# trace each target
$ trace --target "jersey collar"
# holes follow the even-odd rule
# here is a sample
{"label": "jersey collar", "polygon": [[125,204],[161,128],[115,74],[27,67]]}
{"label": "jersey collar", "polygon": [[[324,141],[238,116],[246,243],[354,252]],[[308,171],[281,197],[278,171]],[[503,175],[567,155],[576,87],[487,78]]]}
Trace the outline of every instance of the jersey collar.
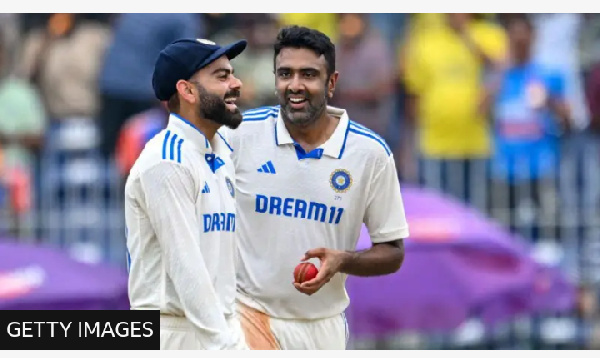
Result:
{"label": "jersey collar", "polygon": [[[340,120],[335,130],[329,139],[320,146],[310,153],[314,152],[318,155],[308,155],[305,157],[320,158],[322,154],[334,158],[339,159],[342,157],[346,143],[350,121],[345,110],[331,106],[327,106],[327,113],[333,116],[340,118]],[[291,137],[282,118],[280,109],[278,113],[277,120],[275,127],[275,137],[277,145],[284,145],[293,144],[291,145],[299,146]]]}
{"label": "jersey collar", "polygon": [[[171,113],[169,117],[168,128],[172,128],[176,129],[181,132],[189,141],[192,144],[202,153],[212,153],[213,149],[209,141],[206,137],[201,130],[196,127],[190,122],[184,118],[177,114]],[[186,139],[186,146],[188,141]]]}

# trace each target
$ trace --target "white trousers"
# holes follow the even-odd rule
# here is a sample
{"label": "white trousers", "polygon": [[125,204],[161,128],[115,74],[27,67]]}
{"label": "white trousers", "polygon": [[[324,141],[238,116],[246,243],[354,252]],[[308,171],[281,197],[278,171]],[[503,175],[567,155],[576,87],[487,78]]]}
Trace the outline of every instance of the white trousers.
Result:
{"label": "white trousers", "polygon": [[[195,330],[186,318],[162,315],[160,317],[160,350],[202,350],[207,349],[206,345],[208,337],[201,337]],[[244,350],[248,348],[245,341],[238,316],[235,314],[227,319],[230,328],[233,333],[236,344],[232,349]]]}
{"label": "white trousers", "polygon": [[344,313],[332,317],[311,320],[283,319],[276,318],[243,304],[238,301],[237,307],[242,329],[249,348],[255,350],[269,350],[273,349],[292,350],[345,350],[349,333],[346,319]]}

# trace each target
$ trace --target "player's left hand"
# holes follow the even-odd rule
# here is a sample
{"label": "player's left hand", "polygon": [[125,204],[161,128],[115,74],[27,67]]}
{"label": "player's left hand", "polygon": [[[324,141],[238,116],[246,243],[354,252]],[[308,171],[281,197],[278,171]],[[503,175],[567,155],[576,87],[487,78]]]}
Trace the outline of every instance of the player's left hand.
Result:
{"label": "player's left hand", "polygon": [[325,248],[316,248],[306,252],[304,258],[300,261],[305,261],[311,258],[318,258],[321,264],[317,276],[311,280],[304,282],[300,284],[295,282],[294,285],[297,290],[305,294],[310,295],[314,294],[322,287],[331,280],[334,275],[339,272],[346,259],[348,254],[347,252]]}

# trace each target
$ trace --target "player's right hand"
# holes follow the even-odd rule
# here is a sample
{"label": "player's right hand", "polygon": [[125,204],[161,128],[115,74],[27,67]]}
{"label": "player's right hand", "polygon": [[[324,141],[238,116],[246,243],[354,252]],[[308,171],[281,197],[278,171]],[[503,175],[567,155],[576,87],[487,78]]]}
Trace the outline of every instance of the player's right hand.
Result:
{"label": "player's right hand", "polygon": [[319,271],[316,277],[311,280],[301,283],[294,283],[295,288],[304,294],[311,295],[315,293],[322,287],[329,282],[334,275],[339,272],[348,258],[348,253],[344,251],[334,250],[326,248],[316,248],[306,252],[302,261],[305,261],[311,258],[318,258],[321,262]]}

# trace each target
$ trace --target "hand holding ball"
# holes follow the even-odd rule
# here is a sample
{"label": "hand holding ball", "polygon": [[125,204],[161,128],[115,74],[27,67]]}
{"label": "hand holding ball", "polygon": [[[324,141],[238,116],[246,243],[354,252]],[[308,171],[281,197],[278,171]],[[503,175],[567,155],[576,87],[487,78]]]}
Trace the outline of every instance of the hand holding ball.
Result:
{"label": "hand holding ball", "polygon": [[313,264],[309,262],[302,262],[295,267],[294,272],[294,279],[296,283],[302,283],[310,280],[316,277],[318,273],[317,267]]}

